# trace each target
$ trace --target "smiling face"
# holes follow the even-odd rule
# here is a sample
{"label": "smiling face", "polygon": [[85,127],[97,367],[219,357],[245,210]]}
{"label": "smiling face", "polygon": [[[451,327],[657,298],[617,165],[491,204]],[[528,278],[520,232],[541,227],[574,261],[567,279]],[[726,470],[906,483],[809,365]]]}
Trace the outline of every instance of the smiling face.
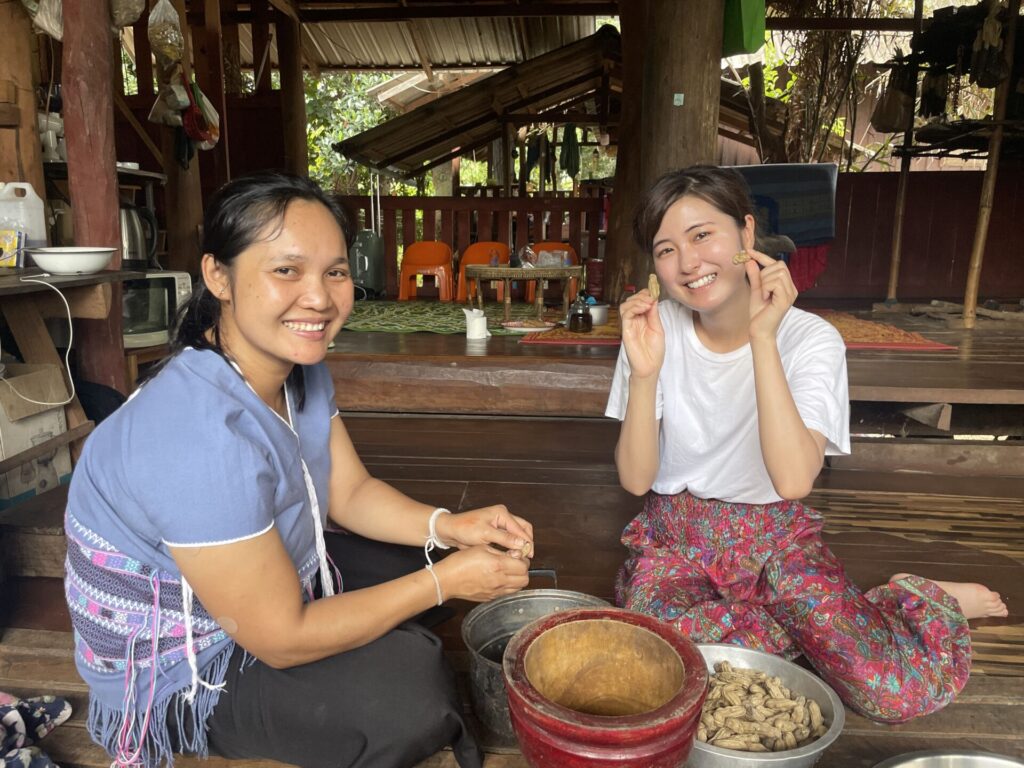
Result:
{"label": "smiling face", "polygon": [[685,195],[673,203],[666,211],[653,240],[653,254],[655,269],[663,288],[668,295],[688,307],[699,312],[713,311],[725,305],[748,300],[749,289],[744,266],[735,264],[733,258],[740,250],[754,247],[754,218],[747,215],[744,228],[739,227],[733,218],[700,197]]}
{"label": "smiling face", "polygon": [[324,358],[329,343],[339,331],[352,308],[354,297],[346,246],[342,231],[332,213],[321,203],[298,199],[290,203],[281,219],[271,223],[256,241],[237,256],[228,268],[208,254],[203,259],[203,273],[208,288],[221,302],[220,332],[223,346],[250,379],[286,376],[295,364],[313,365]]}

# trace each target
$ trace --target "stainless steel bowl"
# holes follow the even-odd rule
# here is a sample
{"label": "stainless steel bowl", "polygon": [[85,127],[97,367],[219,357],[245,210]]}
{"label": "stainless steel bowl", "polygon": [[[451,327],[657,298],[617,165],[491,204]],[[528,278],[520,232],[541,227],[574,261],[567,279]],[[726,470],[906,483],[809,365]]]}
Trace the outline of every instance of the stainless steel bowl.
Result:
{"label": "stainless steel bowl", "polygon": [[797,749],[771,753],[751,753],[721,748],[696,740],[686,766],[690,768],[808,768],[816,763],[823,753],[838,737],[844,725],[845,715],[842,703],[835,691],[814,674],[791,662],[770,654],[729,644],[699,644],[698,648],[703,656],[709,672],[714,673],[714,663],[724,660],[737,667],[753,669],[778,677],[787,688],[817,702],[829,727],[823,736],[811,743]]}
{"label": "stainless steel bowl", "polygon": [[874,768],[1024,768],[1024,762],[1017,759],[992,753],[976,751],[965,751],[931,750],[904,754],[889,758],[875,765]]}

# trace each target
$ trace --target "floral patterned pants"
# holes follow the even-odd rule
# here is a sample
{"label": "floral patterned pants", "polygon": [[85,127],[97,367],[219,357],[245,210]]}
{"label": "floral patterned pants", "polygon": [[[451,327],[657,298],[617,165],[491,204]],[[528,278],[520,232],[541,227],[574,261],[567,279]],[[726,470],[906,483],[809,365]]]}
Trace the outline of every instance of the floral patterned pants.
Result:
{"label": "floral patterned pants", "polygon": [[955,599],[931,582],[913,575],[863,592],[853,584],[819,534],[824,523],[819,513],[799,503],[785,501],[764,505],[727,503],[683,493],[671,497],[650,492],[641,513],[623,531],[622,542],[631,550],[615,585],[619,605],[669,621],[696,642],[728,642],[793,659],[802,654],[852,709],[876,721],[901,722],[942,708],[958,694],[968,679],[972,657],[968,625]]}

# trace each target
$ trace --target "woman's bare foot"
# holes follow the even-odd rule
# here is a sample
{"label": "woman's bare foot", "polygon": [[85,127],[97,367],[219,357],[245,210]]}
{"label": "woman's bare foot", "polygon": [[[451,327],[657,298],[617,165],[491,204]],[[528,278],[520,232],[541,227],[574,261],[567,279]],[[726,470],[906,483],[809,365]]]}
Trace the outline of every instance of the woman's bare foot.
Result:
{"label": "woman's bare foot", "polygon": [[[1008,609],[998,593],[991,590],[981,584],[973,583],[930,580],[946,592],[956,599],[967,620],[988,617],[1004,617],[1008,615]],[[892,576],[891,582],[911,575],[906,573],[899,573]]]}

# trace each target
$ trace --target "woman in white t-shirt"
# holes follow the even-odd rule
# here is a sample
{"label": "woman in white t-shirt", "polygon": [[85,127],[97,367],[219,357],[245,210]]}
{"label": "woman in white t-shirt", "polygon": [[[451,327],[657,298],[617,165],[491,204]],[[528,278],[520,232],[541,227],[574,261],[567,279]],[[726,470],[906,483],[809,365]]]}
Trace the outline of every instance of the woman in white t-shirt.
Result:
{"label": "woman in white t-shirt", "polygon": [[626,527],[622,541],[631,551],[617,582],[619,604],[669,621],[699,642],[730,642],[793,658],[802,653],[852,708],[877,721],[899,722],[943,707],[963,688],[971,666],[967,619],[1008,613],[999,595],[978,584],[940,582],[898,573],[887,583],[862,594],[821,539],[822,516],[798,501],[809,494],[826,454],[849,454],[849,406],[844,342],[828,322],[793,307],[797,294],[787,265],[755,250],[755,220],[747,186],[737,171],[699,165],[660,177],[641,203],[633,227],[638,245],[651,253],[664,301],[643,289],[620,307],[623,344],[605,414],[623,421],[615,456],[622,487],[646,498],[643,512]]}

